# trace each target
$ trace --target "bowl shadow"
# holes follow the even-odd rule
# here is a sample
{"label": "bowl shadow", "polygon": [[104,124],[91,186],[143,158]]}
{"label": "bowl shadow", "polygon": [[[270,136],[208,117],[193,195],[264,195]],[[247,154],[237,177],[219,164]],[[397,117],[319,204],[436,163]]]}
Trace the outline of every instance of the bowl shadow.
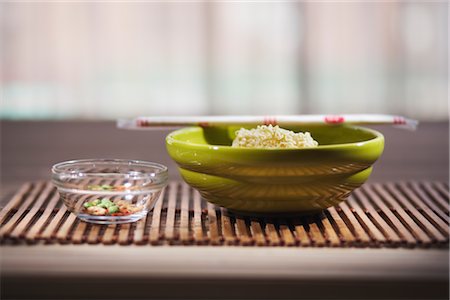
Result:
{"label": "bowl shadow", "polygon": [[246,219],[251,221],[272,220],[287,222],[295,226],[308,224],[317,223],[317,221],[322,220],[327,218],[325,210],[313,212],[281,213],[249,213],[231,210],[224,209],[222,212],[223,215],[232,218],[241,218]]}

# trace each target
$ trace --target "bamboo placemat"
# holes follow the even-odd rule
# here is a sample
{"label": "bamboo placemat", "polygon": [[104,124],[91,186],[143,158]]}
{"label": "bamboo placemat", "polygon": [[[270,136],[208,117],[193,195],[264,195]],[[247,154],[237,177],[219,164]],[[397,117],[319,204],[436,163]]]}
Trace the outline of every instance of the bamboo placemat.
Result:
{"label": "bamboo placemat", "polygon": [[133,224],[111,225],[94,225],[80,221],[63,206],[55,189],[50,182],[30,182],[23,185],[0,212],[0,239],[2,243],[80,244],[85,243],[91,244],[150,245],[206,245],[332,247],[448,247],[449,239],[449,189],[447,184],[439,182],[409,182],[374,184],[367,184],[354,192],[349,198],[338,206],[330,208],[320,215],[294,218],[275,218],[247,217],[236,215],[202,200],[198,192],[181,182],[171,182],[147,217]]}

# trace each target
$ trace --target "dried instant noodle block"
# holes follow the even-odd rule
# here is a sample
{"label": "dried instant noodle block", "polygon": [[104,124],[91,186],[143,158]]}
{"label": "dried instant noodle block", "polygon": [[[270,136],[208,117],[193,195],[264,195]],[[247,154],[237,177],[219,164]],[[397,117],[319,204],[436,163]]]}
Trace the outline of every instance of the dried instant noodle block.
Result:
{"label": "dried instant noodle block", "polygon": [[314,140],[309,132],[300,132],[296,133],[292,131],[280,128],[278,125],[274,126],[270,125],[261,125],[254,129],[248,129],[242,128],[237,131],[235,139],[233,140],[232,147],[261,148],[305,148],[316,147],[318,146],[318,142]]}

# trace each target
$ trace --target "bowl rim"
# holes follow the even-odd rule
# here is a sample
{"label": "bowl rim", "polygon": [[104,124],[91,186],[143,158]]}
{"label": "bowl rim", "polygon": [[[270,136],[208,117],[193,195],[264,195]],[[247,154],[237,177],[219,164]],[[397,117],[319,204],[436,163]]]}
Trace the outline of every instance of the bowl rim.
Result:
{"label": "bowl rim", "polygon": [[194,126],[182,128],[169,133],[166,137],[166,144],[175,144],[193,147],[199,149],[206,149],[219,151],[220,150],[224,151],[267,152],[267,151],[274,152],[280,151],[281,152],[294,152],[299,151],[303,152],[327,150],[338,149],[344,149],[350,147],[359,147],[376,142],[384,141],[384,135],[380,132],[371,128],[349,125],[337,125],[339,126],[356,129],[371,133],[375,136],[370,139],[356,142],[326,145],[318,145],[317,147],[301,148],[254,148],[236,147],[220,145],[201,144],[184,141],[174,138],[174,135],[187,131],[196,131],[200,129],[200,126]]}
{"label": "bowl rim", "polygon": [[[78,178],[109,177],[113,176],[116,177],[138,180],[148,179],[165,181],[168,176],[168,167],[162,164],[148,161],[129,159],[89,158],[91,159],[82,159],[70,160],[59,162],[53,165],[51,169],[53,176],[59,177],[66,176]],[[142,173],[135,173],[131,174],[125,172],[117,173],[89,172],[75,170],[71,171],[63,170],[62,167],[75,166],[79,164],[93,164],[95,163],[112,163],[120,165],[149,167],[153,168],[154,171]]]}

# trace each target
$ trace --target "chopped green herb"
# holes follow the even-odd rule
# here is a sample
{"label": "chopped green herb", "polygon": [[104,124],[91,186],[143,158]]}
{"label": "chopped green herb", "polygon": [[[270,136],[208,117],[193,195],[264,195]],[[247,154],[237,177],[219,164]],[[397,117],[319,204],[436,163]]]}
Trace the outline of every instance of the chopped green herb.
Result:
{"label": "chopped green herb", "polygon": [[111,206],[108,208],[108,213],[112,214],[117,212],[119,211],[119,207],[115,205]]}
{"label": "chopped green herb", "polygon": [[129,201],[119,200],[114,202],[107,198],[103,198],[101,199],[96,199],[90,202],[84,202],[83,207],[85,208],[85,212],[92,215],[103,216],[111,215],[112,216],[125,216],[142,210],[142,208],[130,203]]}

